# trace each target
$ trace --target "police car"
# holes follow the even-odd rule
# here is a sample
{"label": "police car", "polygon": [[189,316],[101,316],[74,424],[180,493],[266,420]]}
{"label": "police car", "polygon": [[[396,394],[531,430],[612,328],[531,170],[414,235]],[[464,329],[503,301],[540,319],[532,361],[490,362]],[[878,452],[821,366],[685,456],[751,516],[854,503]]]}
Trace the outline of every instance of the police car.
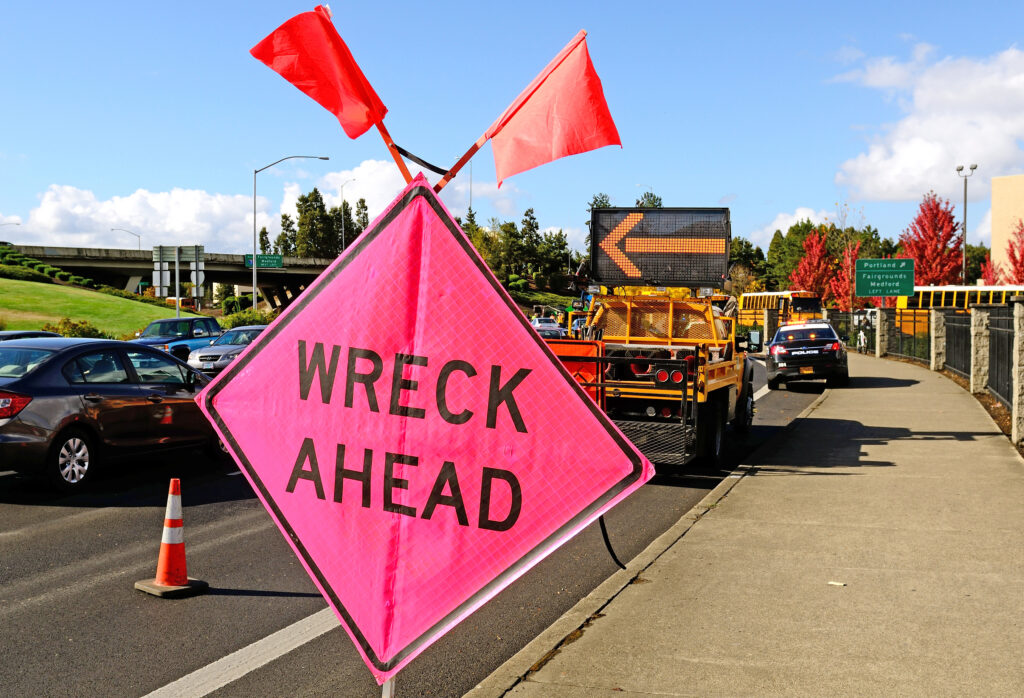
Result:
{"label": "police car", "polygon": [[787,325],[779,328],[769,345],[766,365],[769,389],[776,390],[783,383],[794,381],[826,378],[830,386],[846,386],[849,380],[848,361],[844,338],[839,337],[831,325],[824,321],[814,321]]}

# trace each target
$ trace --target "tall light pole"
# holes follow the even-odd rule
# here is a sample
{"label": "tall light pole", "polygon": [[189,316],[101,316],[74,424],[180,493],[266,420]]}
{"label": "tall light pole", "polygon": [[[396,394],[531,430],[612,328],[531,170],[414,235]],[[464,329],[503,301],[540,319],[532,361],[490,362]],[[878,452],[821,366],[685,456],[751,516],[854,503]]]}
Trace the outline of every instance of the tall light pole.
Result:
{"label": "tall light pole", "polygon": [[253,178],[253,244],[252,267],[252,287],[253,299],[252,308],[256,308],[258,301],[257,278],[257,262],[258,240],[256,216],[256,175],[261,172],[281,162],[291,159],[312,159],[329,160],[328,156],[316,156],[294,155],[292,156],[287,156],[254,171]]}
{"label": "tall light pole", "polygon": [[957,174],[963,179],[964,187],[963,224],[963,260],[962,264],[963,268],[962,273],[963,284],[967,285],[967,220],[966,216],[967,206],[967,179],[972,176],[978,165],[971,163],[968,174],[963,174],[964,166],[959,164],[956,168]]}
{"label": "tall light pole", "polygon": [[350,178],[341,184],[339,188],[340,190],[340,198],[341,202],[339,207],[341,216],[342,231],[341,229],[342,237],[342,250],[343,252],[346,246],[345,231],[344,206],[344,186],[349,183],[355,181],[355,178]]}
{"label": "tall light pole", "polygon": [[118,231],[125,232],[134,236],[138,239],[138,248],[141,252],[141,235],[126,229],[120,228],[111,228],[110,231]]}

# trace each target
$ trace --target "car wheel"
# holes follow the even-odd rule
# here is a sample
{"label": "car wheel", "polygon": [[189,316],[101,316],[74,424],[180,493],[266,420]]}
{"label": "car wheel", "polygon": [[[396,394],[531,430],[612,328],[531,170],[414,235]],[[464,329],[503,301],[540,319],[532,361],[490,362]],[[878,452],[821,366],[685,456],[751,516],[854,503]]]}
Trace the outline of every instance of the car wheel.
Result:
{"label": "car wheel", "polygon": [[91,481],[95,466],[96,449],[92,437],[83,430],[74,428],[62,432],[53,442],[46,466],[46,474],[50,482],[59,489],[66,491],[80,491]]}
{"label": "car wheel", "polygon": [[768,379],[767,385],[770,390],[780,390],[781,382],[778,378]]}
{"label": "car wheel", "polygon": [[699,429],[697,447],[698,456],[708,465],[719,465],[722,458],[726,417],[726,413],[720,400],[713,399],[699,407],[701,411],[698,417]]}
{"label": "car wheel", "polygon": [[753,385],[749,380],[746,384],[743,395],[737,403],[736,412],[733,422],[733,428],[739,433],[747,433],[752,424],[754,409]]}
{"label": "car wheel", "polygon": [[232,457],[223,442],[220,438],[215,437],[207,442],[206,453],[211,460],[222,463],[233,463]]}
{"label": "car wheel", "polygon": [[849,383],[849,375],[848,370],[842,373],[832,377],[827,380],[827,385],[830,387],[846,387]]}

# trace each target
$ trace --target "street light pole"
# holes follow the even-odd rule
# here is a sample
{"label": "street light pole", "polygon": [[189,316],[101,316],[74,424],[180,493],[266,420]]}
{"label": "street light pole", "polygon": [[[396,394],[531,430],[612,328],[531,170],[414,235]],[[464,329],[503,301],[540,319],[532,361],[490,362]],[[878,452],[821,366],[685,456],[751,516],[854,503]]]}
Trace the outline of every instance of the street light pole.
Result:
{"label": "street light pole", "polygon": [[957,174],[963,179],[964,189],[963,224],[963,247],[962,276],[963,284],[967,285],[967,219],[966,215],[967,211],[967,179],[972,176],[978,165],[971,163],[968,174],[963,174],[964,166],[959,164],[956,168]]}
{"label": "street light pole", "polygon": [[340,190],[340,198],[341,202],[339,206],[341,217],[341,223],[342,227],[341,231],[342,235],[342,252],[346,247],[345,227],[344,210],[344,186],[349,183],[355,181],[355,178],[350,178],[341,184],[339,188]]}
{"label": "street light pole", "polygon": [[295,155],[291,156],[287,156],[254,171],[253,178],[253,243],[252,266],[252,292],[253,298],[252,307],[256,309],[258,301],[257,278],[257,258],[258,242],[257,223],[256,219],[257,213],[256,190],[256,175],[261,172],[281,162],[291,159],[312,159],[329,160],[328,156],[316,156]]}
{"label": "street light pole", "polygon": [[138,239],[138,248],[141,252],[141,235],[138,234],[126,229],[118,228],[111,228],[110,231],[119,231],[128,233],[134,236]]}

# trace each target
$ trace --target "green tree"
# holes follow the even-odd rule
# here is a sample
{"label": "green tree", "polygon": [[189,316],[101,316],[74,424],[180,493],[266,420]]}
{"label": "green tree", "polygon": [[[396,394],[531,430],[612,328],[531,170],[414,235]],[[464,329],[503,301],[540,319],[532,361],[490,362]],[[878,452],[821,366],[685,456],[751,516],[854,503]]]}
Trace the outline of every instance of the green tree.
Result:
{"label": "green tree", "polygon": [[296,253],[296,237],[297,233],[294,221],[290,215],[286,214],[282,214],[281,219],[281,232],[275,240],[274,249],[276,254],[287,256],[294,256]]}
{"label": "green tree", "polygon": [[295,242],[296,254],[301,257],[331,257],[336,255],[340,245],[333,223],[329,215],[320,192],[315,186],[310,193],[299,197],[297,204],[298,218]]}
{"label": "green tree", "polygon": [[267,228],[264,225],[259,232],[259,246],[261,254],[268,254],[271,250],[271,245]]}
{"label": "green tree", "polygon": [[975,245],[967,244],[967,275],[968,283],[972,284],[982,277],[982,265],[986,263],[989,258],[989,249],[983,244]]}
{"label": "green tree", "polygon": [[732,237],[730,250],[729,265],[731,267],[738,264],[743,265],[749,272],[755,276],[759,276],[763,271],[766,262],[764,254],[760,247],[756,247],[748,240],[740,236]]}
{"label": "green tree", "polygon": [[589,251],[592,246],[592,238],[590,229],[592,213],[595,208],[611,208],[611,201],[608,194],[601,192],[593,196],[587,207],[588,217],[586,224],[588,231],[585,240],[586,249]]}
{"label": "green tree", "polygon": [[356,231],[353,239],[364,231],[369,225],[368,209],[365,198],[361,198],[356,202],[355,217],[355,227]]}
{"label": "green tree", "polygon": [[663,208],[662,198],[654,193],[653,191],[646,191],[636,200],[635,205],[636,207],[647,208]]}
{"label": "green tree", "polygon": [[541,271],[542,263],[540,249],[542,241],[537,220],[533,208],[528,208],[525,212],[520,225],[521,249],[521,261],[529,272]]}

